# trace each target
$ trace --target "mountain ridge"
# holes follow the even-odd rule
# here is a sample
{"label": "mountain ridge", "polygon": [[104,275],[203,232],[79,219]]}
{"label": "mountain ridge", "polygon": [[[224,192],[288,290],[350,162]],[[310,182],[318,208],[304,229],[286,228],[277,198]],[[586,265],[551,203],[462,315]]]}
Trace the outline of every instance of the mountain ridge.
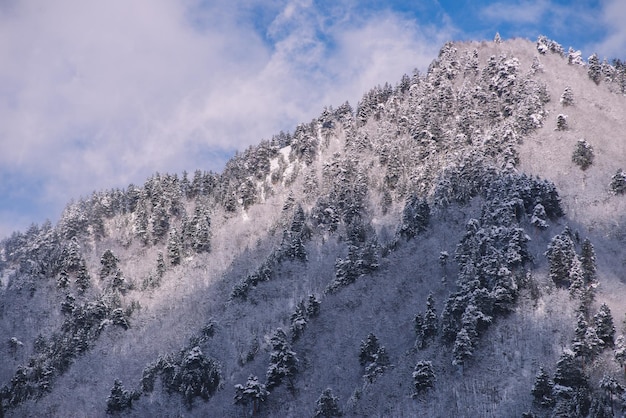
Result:
{"label": "mountain ridge", "polygon": [[[552,41],[540,38],[536,45],[524,40],[446,44],[426,75],[405,76],[396,87],[380,86],[365,94],[354,112],[349,104],[323,110],[319,118],[234,156],[222,174],[195,172],[193,178],[156,174],[142,186],[98,194],[69,206],[57,226],[45,225],[3,241],[2,331],[18,341],[0,375],[6,384],[1,400],[8,414],[105,415],[115,378],[140,395],[124,413],[137,416],[169,414],[240,416],[250,413],[290,416],[314,414],[316,400],[327,386],[333,388],[346,415],[518,416],[534,407],[530,389],[541,360],[550,371],[574,332],[576,301],[550,280],[550,266],[543,254],[549,242],[568,224],[592,239],[598,250],[599,297],[609,303],[616,319],[626,314],[618,302],[623,285],[613,258],[626,257],[615,244],[621,240],[619,228],[608,229],[624,203],[608,186],[625,150],[606,138],[611,130],[625,131],[619,112],[625,106],[623,97],[610,92],[614,82],[594,86],[585,66],[570,65]],[[418,349],[414,321],[432,291],[439,318],[455,294],[466,297],[466,275],[486,281],[477,288],[492,295],[490,319],[472,319],[477,329],[466,367],[450,345],[436,340]],[[311,295],[321,301],[319,317],[305,317],[302,335],[290,343],[300,362],[293,380],[273,388],[262,405],[233,405],[234,387],[253,374],[263,381],[277,328],[283,328],[293,338],[294,313]],[[207,392],[191,392],[191,403],[162,371],[152,392],[141,387],[148,366],[167,360],[183,374],[186,359],[196,347],[220,364],[220,383]],[[58,332],[93,300],[102,300],[109,311],[93,323],[85,350],[71,346],[69,368],[63,372],[46,358],[60,336],[78,337],[84,330]],[[472,247],[459,247],[478,232],[492,237],[497,254],[511,254],[511,260],[497,259],[501,269],[489,274]],[[418,360],[431,360],[439,377],[433,389],[414,400],[411,373]],[[373,332],[387,351],[389,364],[358,365],[359,343]],[[14,369],[32,360],[49,368],[48,388],[39,394],[42,377],[15,381]],[[588,139],[596,157],[588,170],[581,170],[570,160],[578,139]],[[470,313],[461,312],[440,317],[465,330]],[[567,81],[572,83],[575,105],[564,107],[558,102]],[[109,249],[118,259],[111,273],[102,275],[103,255]],[[609,112],[597,138],[587,128],[604,110]],[[77,281],[82,260],[92,280],[82,293]],[[605,349],[596,367],[615,374]],[[534,156],[538,146],[557,159],[551,164]],[[68,266],[73,241],[80,252],[74,271]],[[556,131],[558,114],[568,114],[568,129]],[[538,203],[549,213],[537,214],[546,227],[531,223]],[[48,348],[36,350],[37,330],[43,331]],[[581,206],[577,197],[591,188],[590,206]],[[114,310],[121,309],[131,328],[126,329]],[[562,408],[576,407],[569,397],[558,400]],[[18,308],[22,302],[38,307],[29,312]],[[27,366],[25,376],[34,376],[36,367]],[[548,328],[556,329],[557,341],[552,340]],[[579,186],[581,177],[589,183],[583,191]],[[214,327],[211,336],[203,334],[205,327]],[[445,382],[453,386],[452,395],[445,390]]]}

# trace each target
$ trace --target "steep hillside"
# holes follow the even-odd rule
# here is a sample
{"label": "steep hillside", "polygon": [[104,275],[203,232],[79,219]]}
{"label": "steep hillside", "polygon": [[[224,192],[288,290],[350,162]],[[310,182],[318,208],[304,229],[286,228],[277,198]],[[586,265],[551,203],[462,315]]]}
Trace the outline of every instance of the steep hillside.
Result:
{"label": "steep hillside", "polygon": [[[603,64],[577,63],[575,51],[564,54],[559,44],[541,37],[538,41],[446,43],[426,74],[405,75],[397,84],[374,87],[353,109],[348,103],[324,110],[319,117],[234,156],[222,173],[156,174],[140,186],[99,192],[69,204],[57,225],[47,224],[14,234],[0,245],[0,354],[0,412],[10,416],[314,416],[415,416],[597,416],[621,408],[626,354],[623,333],[626,258],[624,220],[626,177],[616,174],[626,159],[625,66]],[[567,86],[573,95],[560,100]]]}

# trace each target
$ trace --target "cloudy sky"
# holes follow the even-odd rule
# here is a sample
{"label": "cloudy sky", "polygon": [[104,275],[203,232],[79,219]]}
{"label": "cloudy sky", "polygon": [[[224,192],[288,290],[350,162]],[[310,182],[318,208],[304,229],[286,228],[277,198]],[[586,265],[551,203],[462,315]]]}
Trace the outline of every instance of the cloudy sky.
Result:
{"label": "cloudy sky", "polygon": [[233,153],[283,130],[292,131],[298,123],[312,120],[327,105],[337,106],[347,100],[355,106],[364,91],[386,82],[393,84],[415,68],[424,71],[446,40],[492,39],[497,30],[504,39],[516,36],[535,40],[540,33],[589,55],[594,51],[607,58],[626,58],[626,2],[621,0],[577,1],[541,0],[516,1],[354,0],[93,0],[0,0],[0,238],[46,219],[56,222],[66,202],[97,190],[140,184],[155,171],[177,173],[198,169],[219,171]]}

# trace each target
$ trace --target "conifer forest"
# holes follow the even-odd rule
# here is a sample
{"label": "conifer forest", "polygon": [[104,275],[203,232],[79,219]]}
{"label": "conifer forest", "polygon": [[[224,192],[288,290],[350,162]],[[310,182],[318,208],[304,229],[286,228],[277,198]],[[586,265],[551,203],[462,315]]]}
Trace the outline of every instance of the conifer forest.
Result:
{"label": "conifer forest", "polygon": [[540,35],[536,41],[521,39],[446,43],[426,72],[407,74],[393,84],[374,86],[357,102],[325,107],[318,116],[235,154],[221,172],[155,173],[142,184],[97,191],[68,203],[59,221],[16,231],[0,243],[0,416],[265,417],[622,417],[626,404],[626,63],[581,57],[581,53]]}

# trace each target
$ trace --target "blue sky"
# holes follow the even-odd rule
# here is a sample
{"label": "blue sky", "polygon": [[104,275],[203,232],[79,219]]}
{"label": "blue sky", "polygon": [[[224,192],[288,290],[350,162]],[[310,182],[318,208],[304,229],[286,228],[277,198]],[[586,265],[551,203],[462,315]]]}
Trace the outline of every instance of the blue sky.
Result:
{"label": "blue sky", "polygon": [[497,30],[503,38],[522,37],[534,40],[541,33],[568,47],[581,49],[585,57],[596,51],[602,57],[626,59],[626,2],[618,0],[568,2],[556,0],[490,1],[256,0],[111,0],[103,1],[61,0],[46,2],[35,0],[0,1],[0,228],[0,238],[49,218],[55,223],[66,203],[97,190],[140,184],[154,172],[192,172],[197,169],[220,171],[231,154],[319,115],[325,105],[337,106],[348,99],[354,106],[364,92],[377,84],[394,83],[415,68],[424,71],[447,40],[492,39]]}

